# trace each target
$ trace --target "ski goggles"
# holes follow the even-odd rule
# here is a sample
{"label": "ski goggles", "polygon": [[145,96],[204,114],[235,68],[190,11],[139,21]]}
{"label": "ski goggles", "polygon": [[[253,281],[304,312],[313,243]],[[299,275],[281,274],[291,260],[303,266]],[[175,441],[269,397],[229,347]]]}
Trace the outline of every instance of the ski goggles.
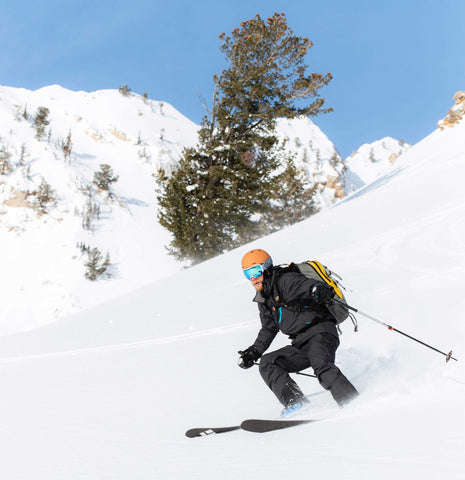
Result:
{"label": "ski goggles", "polygon": [[255,265],[253,266],[243,270],[244,274],[249,281],[253,278],[257,278],[261,276],[265,270],[264,265]]}

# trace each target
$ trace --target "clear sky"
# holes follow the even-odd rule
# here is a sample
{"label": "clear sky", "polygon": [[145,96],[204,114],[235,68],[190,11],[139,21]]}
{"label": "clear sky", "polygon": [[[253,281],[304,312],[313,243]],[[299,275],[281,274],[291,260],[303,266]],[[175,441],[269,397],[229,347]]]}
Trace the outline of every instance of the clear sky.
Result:
{"label": "clear sky", "polygon": [[147,92],[150,98],[168,102],[196,123],[200,123],[204,111],[198,97],[199,91],[208,102],[212,94],[212,77],[226,67],[218,36],[222,32],[229,33],[242,22],[259,13],[264,19],[276,12],[285,12],[290,27],[298,35],[307,37],[315,43],[307,57],[308,71],[333,74],[334,80],[320,92],[335,112],[313,119],[334,143],[344,157],[363,144],[388,136],[415,143],[431,132],[440,118],[444,117],[452,103],[452,94],[465,88],[465,0],[231,0],[227,2],[220,0],[0,0],[0,85],[34,89],[56,83],[72,90],[91,91],[118,87],[126,83],[137,94]]}

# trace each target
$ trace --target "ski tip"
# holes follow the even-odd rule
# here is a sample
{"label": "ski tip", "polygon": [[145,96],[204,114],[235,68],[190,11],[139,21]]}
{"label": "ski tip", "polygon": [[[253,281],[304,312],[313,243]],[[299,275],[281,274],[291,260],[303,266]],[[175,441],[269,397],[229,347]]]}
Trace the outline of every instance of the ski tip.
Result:
{"label": "ski tip", "polygon": [[191,438],[201,437],[205,436],[214,435],[218,433],[218,430],[214,428],[194,428],[189,430],[185,432],[186,437]]}
{"label": "ski tip", "polygon": [[240,429],[240,426],[236,425],[234,426],[222,427],[200,428],[193,428],[186,431],[185,436],[189,438],[203,437],[217,434],[229,432]]}

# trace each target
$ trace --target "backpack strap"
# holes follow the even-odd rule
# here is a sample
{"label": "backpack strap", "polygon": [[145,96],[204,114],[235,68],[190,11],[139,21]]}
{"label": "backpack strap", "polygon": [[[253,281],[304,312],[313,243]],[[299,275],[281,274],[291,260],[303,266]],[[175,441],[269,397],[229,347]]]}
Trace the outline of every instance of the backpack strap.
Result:
{"label": "backpack strap", "polygon": [[292,263],[284,266],[279,266],[274,269],[272,281],[272,300],[281,306],[285,306],[281,301],[281,293],[278,286],[279,285],[279,281],[282,275],[289,272],[294,272],[301,273],[296,264]]}

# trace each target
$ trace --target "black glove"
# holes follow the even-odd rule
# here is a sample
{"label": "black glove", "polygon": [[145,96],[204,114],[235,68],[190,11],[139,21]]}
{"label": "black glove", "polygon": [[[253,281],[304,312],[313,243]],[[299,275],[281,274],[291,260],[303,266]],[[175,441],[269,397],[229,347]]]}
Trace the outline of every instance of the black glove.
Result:
{"label": "black glove", "polygon": [[246,350],[238,352],[240,356],[239,360],[238,361],[238,365],[242,368],[247,369],[253,366],[255,361],[259,359],[261,355],[258,351],[255,346],[251,346],[246,349]]}
{"label": "black glove", "polygon": [[334,296],[335,292],[333,288],[325,283],[318,283],[312,287],[311,292],[313,298],[317,303],[322,304],[329,300]]}

